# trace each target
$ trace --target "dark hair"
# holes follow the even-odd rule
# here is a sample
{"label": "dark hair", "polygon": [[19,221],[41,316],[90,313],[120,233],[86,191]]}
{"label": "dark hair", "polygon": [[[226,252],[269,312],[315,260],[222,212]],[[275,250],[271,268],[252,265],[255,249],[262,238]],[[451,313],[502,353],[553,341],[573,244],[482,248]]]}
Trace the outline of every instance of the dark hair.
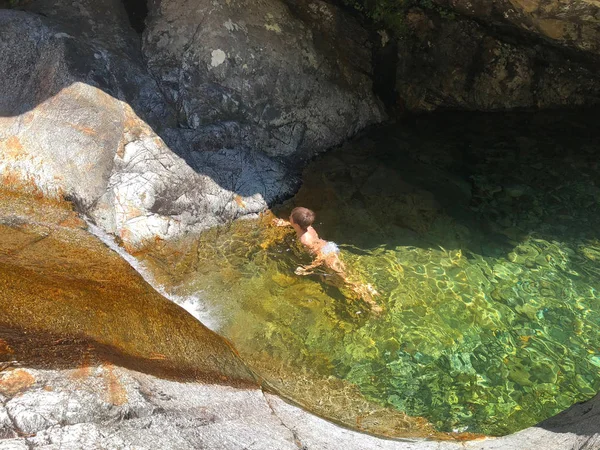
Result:
{"label": "dark hair", "polygon": [[308,227],[312,225],[315,219],[315,214],[312,210],[302,207],[295,207],[291,212],[290,216],[293,220],[293,222],[299,225],[303,230],[307,230]]}

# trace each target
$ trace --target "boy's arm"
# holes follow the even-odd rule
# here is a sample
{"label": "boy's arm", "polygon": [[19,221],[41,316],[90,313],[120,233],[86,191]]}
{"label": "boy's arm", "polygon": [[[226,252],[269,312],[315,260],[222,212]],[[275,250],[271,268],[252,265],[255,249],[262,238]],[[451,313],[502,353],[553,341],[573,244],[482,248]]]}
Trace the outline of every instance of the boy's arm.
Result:
{"label": "boy's arm", "polygon": [[324,259],[322,257],[318,256],[317,256],[313,262],[309,265],[303,266],[298,267],[295,271],[296,275],[306,275],[311,274],[310,270],[320,266],[324,263]]}
{"label": "boy's arm", "polygon": [[278,227],[291,226],[291,224],[290,222],[283,219],[276,218],[272,220],[273,225],[274,225]]}

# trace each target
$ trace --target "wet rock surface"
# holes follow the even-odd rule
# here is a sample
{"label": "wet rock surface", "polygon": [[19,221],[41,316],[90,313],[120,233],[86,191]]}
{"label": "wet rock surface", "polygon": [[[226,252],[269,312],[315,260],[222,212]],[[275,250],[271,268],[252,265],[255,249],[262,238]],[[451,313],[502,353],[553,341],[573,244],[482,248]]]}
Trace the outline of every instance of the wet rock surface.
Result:
{"label": "wet rock surface", "polygon": [[[254,377],[236,355],[229,343],[202,325],[182,309],[158,294],[122,259],[86,231],[86,224],[65,205],[19,196],[3,191],[0,197],[0,231],[3,237],[0,247],[0,368],[14,360],[40,367],[68,367],[84,363],[90,359],[98,359],[165,376],[255,385]],[[28,379],[17,378],[12,385],[0,390],[3,395],[14,394]]]}

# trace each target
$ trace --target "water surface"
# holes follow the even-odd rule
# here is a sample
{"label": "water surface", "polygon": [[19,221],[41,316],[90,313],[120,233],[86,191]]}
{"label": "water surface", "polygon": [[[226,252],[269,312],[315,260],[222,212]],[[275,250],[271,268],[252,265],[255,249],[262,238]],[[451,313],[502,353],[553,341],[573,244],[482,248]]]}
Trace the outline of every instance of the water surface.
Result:
{"label": "water surface", "polygon": [[349,292],[326,284],[319,276],[296,277],[294,268],[310,261],[290,232],[269,226],[270,218],[241,222],[153,251],[145,260],[155,271],[159,281],[181,295],[200,294],[220,320],[220,332],[232,340],[242,355],[271,385],[313,411],[355,427],[391,435],[430,435],[434,429],[502,435],[530,426],[594,395],[600,388],[600,247],[597,230],[600,200],[597,135],[591,118],[581,114],[441,115],[379,129],[317,159],[305,170],[303,187],[296,197],[275,210],[284,217],[297,204],[317,211],[316,228],[323,238],[337,242],[354,279],[374,284],[385,312],[377,316]]}

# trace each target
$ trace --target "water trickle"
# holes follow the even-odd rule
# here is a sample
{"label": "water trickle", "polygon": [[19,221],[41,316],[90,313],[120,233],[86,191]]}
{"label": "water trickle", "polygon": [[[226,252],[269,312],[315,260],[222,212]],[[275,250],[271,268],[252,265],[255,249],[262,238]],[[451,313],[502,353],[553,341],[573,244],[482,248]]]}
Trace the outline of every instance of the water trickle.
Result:
{"label": "water trickle", "polygon": [[206,304],[199,293],[182,296],[169,292],[158,282],[152,274],[140,261],[130,254],[116,242],[114,236],[107,233],[86,219],[87,226],[87,230],[110,248],[117,253],[158,292],[162,295],[183,308],[203,324],[214,331],[218,330],[219,326],[218,316],[216,307],[212,311],[208,311]]}

